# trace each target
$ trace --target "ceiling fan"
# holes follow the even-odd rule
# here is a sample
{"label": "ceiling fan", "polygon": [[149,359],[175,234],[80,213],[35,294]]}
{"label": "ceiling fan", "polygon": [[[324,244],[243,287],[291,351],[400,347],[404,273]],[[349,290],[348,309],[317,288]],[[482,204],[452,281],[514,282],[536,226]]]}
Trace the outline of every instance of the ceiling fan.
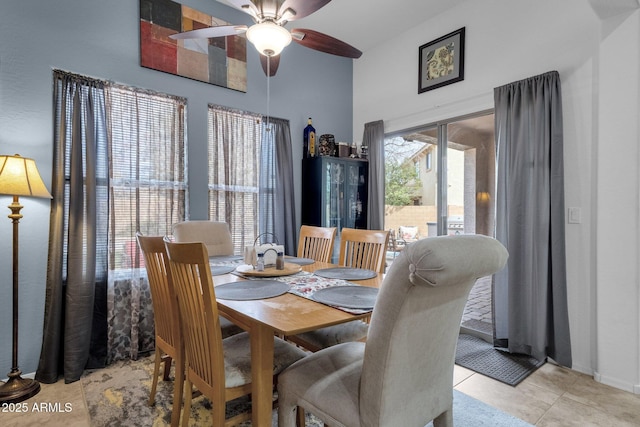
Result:
{"label": "ceiling fan", "polygon": [[303,46],[327,53],[350,58],[358,58],[362,55],[361,51],[350,45],[337,39],[322,33],[307,29],[297,29],[287,30],[284,26],[287,22],[302,18],[316,12],[332,0],[225,0],[230,4],[251,16],[255,23],[251,26],[241,25],[229,25],[204,28],[171,35],[173,39],[211,38],[242,34],[246,32],[246,37],[256,48],[260,54],[261,63],[267,77],[275,75],[279,64],[281,52],[292,40]]}

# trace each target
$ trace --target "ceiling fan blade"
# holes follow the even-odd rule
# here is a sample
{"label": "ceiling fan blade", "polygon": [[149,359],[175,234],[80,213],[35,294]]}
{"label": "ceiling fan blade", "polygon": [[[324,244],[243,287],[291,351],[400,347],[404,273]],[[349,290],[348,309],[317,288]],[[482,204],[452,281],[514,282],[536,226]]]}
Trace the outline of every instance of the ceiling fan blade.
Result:
{"label": "ceiling fan blade", "polygon": [[212,38],[219,37],[242,34],[249,28],[245,25],[228,25],[226,26],[220,26],[204,28],[171,35],[169,37],[176,40],[181,39],[208,38]]}
{"label": "ceiling fan blade", "polygon": [[236,8],[250,15],[257,20],[259,15],[259,10],[253,2],[249,0],[227,0],[228,3],[232,5]]}
{"label": "ceiling fan blade", "polygon": [[339,56],[351,58],[358,58],[362,55],[361,51],[350,45],[335,38],[319,32],[307,29],[292,29],[291,33],[293,41],[312,49]]}
{"label": "ceiling fan blade", "polygon": [[260,59],[263,69],[265,73],[268,77],[273,77],[276,73],[279,65],[280,59],[280,55],[277,55],[269,57],[261,54]]}
{"label": "ceiling fan blade", "polygon": [[291,21],[305,17],[317,11],[330,2],[332,0],[284,0],[278,11],[278,15],[282,21]]}

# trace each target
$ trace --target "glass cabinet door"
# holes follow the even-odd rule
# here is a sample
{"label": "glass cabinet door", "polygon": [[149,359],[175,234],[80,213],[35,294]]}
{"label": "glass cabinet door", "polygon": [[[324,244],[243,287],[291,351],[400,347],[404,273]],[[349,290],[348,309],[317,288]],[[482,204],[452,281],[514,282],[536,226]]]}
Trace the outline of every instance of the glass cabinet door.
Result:
{"label": "glass cabinet door", "polygon": [[367,184],[367,168],[360,162],[345,162],[336,160],[326,162],[323,171],[323,181],[325,198],[324,203],[325,214],[322,226],[329,227],[336,227],[340,231],[343,227],[354,228],[366,228]]}
{"label": "glass cabinet door", "polygon": [[322,226],[329,227],[337,227],[339,231],[344,225],[344,186],[345,168],[343,164],[335,161],[326,162],[324,173],[325,173],[324,181],[326,198],[325,201],[325,222]]}
{"label": "glass cabinet door", "polygon": [[366,207],[367,203],[366,196],[367,190],[366,170],[361,164],[355,163],[345,165],[346,172],[344,190],[345,212],[345,221],[343,224],[344,227],[353,228],[366,228]]}

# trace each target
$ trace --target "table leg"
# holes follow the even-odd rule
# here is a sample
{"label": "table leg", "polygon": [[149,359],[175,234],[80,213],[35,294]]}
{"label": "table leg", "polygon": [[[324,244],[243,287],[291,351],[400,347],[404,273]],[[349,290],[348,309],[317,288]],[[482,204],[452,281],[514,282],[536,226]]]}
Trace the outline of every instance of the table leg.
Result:
{"label": "table leg", "polygon": [[274,335],[272,330],[264,325],[260,324],[254,324],[250,331],[251,347],[252,391],[252,425],[258,427],[270,427],[272,418],[273,371],[274,345]]}

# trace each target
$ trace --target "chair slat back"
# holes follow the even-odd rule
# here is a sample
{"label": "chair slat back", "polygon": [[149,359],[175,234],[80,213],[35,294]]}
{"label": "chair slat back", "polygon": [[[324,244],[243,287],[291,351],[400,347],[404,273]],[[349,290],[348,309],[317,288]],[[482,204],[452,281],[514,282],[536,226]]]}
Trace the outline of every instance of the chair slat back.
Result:
{"label": "chair slat back", "polygon": [[204,391],[224,393],[225,385],[223,348],[219,317],[208,259],[208,254],[205,246],[202,242],[186,243],[172,243],[165,240],[173,282],[177,293],[182,321],[187,369],[187,376],[200,391]]}
{"label": "chair slat back", "polygon": [[331,262],[332,253],[337,229],[334,227],[321,227],[302,225],[300,229],[300,234],[298,248],[298,257],[313,259],[320,262]]}
{"label": "chair slat back", "polygon": [[[160,339],[170,346],[175,350],[182,346],[181,339],[179,309],[176,295],[170,274],[167,254],[162,236],[142,236],[139,232],[136,236],[140,248],[144,256],[146,270],[151,292],[153,308],[156,339]],[[175,358],[175,353],[170,356]]]}
{"label": "chair slat back", "polygon": [[343,228],[341,232],[340,243],[340,248],[339,265],[349,267],[368,269],[383,273],[385,268],[386,249],[389,237],[389,232],[385,230],[364,230],[347,228]]}

